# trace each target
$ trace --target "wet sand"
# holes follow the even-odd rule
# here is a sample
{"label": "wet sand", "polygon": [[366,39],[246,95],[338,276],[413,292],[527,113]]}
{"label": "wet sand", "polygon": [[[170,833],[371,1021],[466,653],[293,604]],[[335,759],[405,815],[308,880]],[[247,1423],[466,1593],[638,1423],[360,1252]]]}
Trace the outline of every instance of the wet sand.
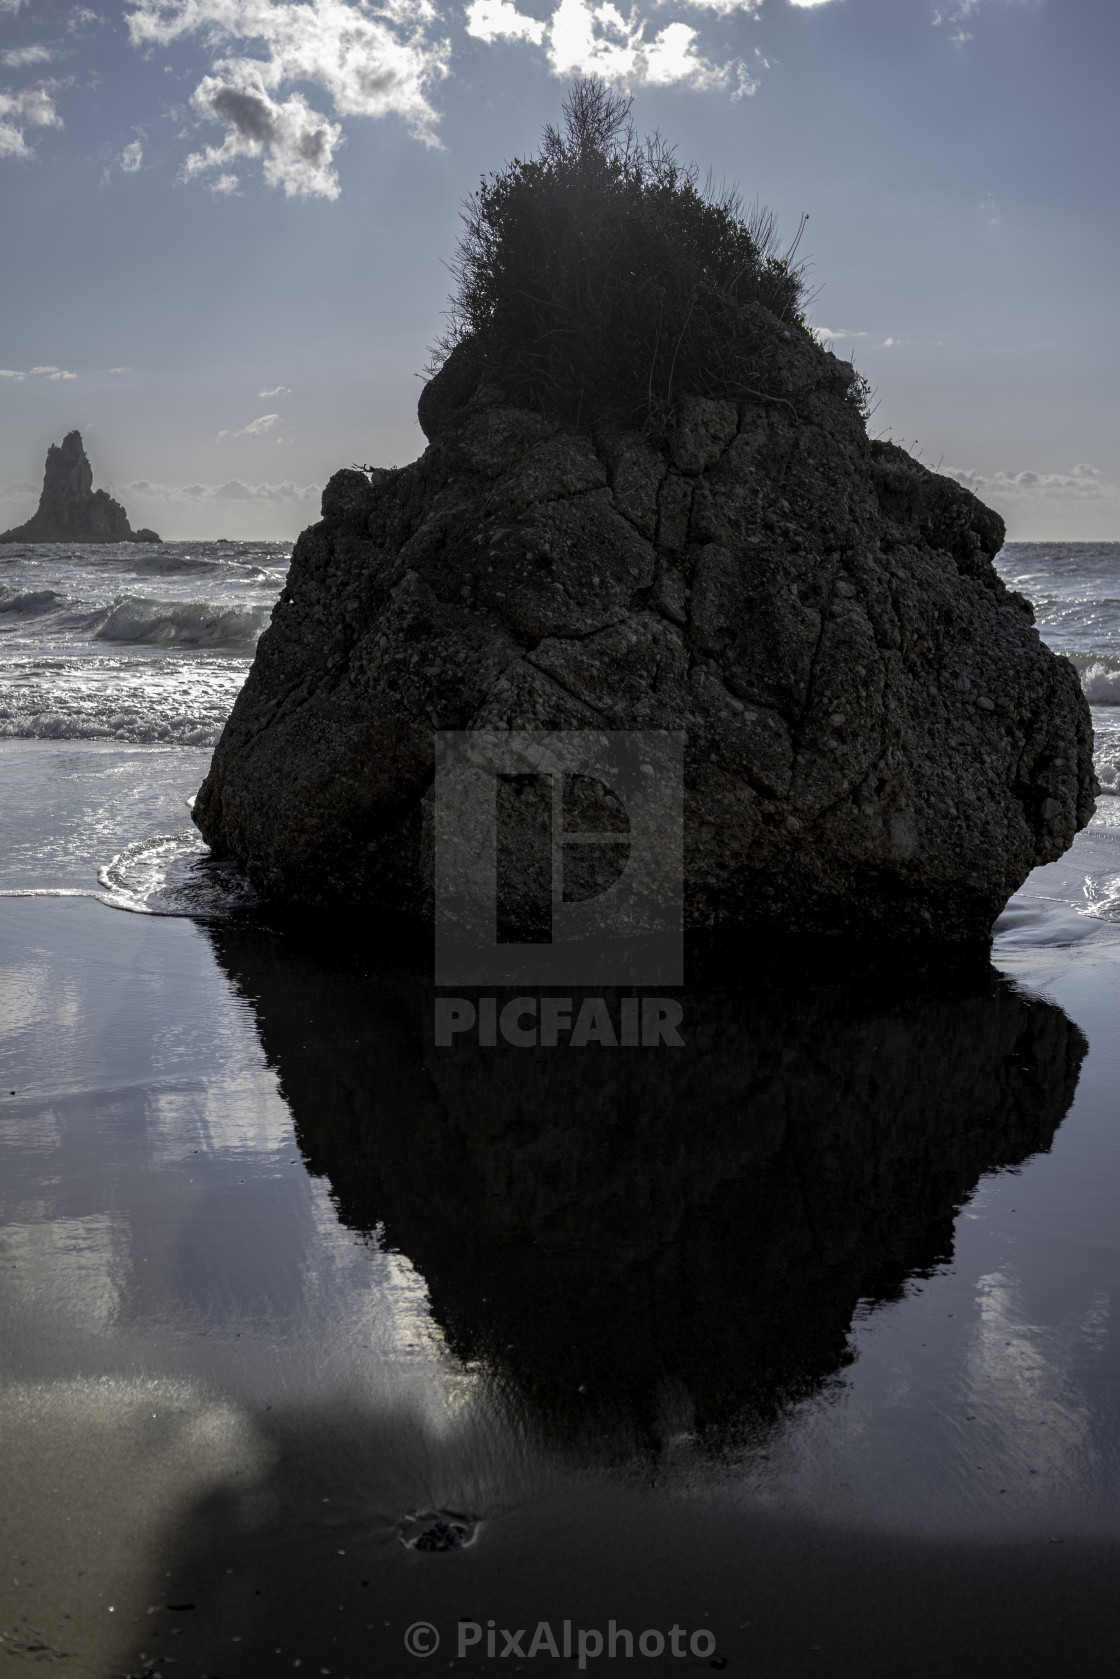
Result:
{"label": "wet sand", "polygon": [[[74,1676],[183,1675],[530,1673],[564,1655],[526,1654],[541,1621],[556,1639],[618,1627],[667,1637],[662,1655],[591,1655],[587,1671],[950,1676],[1111,1673],[1117,1644],[1117,1355],[1108,1312],[1118,1270],[1117,945],[1022,946],[994,969],[833,968],[822,958],[696,978],[684,989],[684,1050],[435,1050],[423,961],[245,924],[214,925],[115,913],[90,900],[0,900],[2,1297],[0,1627],[8,1648],[62,1652]],[[421,1620],[441,1634],[434,1656],[409,1656],[403,1638]],[[458,1658],[457,1621],[476,1623],[480,1641]]]}

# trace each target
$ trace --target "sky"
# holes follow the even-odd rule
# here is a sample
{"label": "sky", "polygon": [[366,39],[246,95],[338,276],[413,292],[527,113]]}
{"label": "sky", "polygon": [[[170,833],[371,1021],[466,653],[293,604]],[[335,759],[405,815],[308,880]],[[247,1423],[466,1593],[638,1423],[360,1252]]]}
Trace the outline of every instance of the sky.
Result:
{"label": "sky", "polygon": [[633,7],[585,0],[255,0],[0,0],[0,529],[35,511],[47,446],[79,428],[100,485],[166,538],[290,538],[317,517],[320,487],[339,466],[406,464],[425,446],[414,415],[429,346],[441,333],[462,201],[484,174],[532,151],[573,77],[595,72],[632,94],[638,131],[660,130],[689,162],[773,209],[790,238],[805,212],[814,328],[868,377],[877,402],[869,428],[966,483],[1005,516],[1012,539],[1120,540],[1117,313],[1120,8],[1116,0],[635,0]]}

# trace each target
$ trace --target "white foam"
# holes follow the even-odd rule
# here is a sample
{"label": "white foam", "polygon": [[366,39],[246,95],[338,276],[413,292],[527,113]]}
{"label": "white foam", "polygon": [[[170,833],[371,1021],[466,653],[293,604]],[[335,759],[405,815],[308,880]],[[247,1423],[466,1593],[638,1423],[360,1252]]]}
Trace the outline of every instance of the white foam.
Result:
{"label": "white foam", "polygon": [[216,860],[196,829],[191,828],[172,835],[155,835],[129,845],[98,871],[98,881],[106,891],[100,900],[110,907],[143,914],[208,919],[220,918],[256,903],[256,894],[242,870],[232,861]]}
{"label": "white foam", "polygon": [[1120,707],[1094,706],[1092,716],[1094,739],[1094,768],[1104,794],[1114,796],[1120,793]]}
{"label": "white foam", "polygon": [[1120,669],[1114,669],[1096,660],[1081,672],[1081,682],[1086,697],[1091,704],[1105,706],[1120,705]]}
{"label": "white foam", "polygon": [[164,655],[79,652],[77,658],[19,659],[0,665],[0,738],[93,740],[202,746],[214,745],[248,671],[248,659],[213,650],[185,650]]}

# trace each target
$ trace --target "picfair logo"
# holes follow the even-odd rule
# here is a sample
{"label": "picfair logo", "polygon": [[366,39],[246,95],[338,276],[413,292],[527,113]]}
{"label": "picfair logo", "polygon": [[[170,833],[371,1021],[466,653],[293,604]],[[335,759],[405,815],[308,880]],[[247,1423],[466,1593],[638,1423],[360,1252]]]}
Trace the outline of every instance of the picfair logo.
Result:
{"label": "picfair logo", "polygon": [[433,796],[436,986],[671,986],[683,983],[683,733],[662,731],[493,731],[438,731]]}

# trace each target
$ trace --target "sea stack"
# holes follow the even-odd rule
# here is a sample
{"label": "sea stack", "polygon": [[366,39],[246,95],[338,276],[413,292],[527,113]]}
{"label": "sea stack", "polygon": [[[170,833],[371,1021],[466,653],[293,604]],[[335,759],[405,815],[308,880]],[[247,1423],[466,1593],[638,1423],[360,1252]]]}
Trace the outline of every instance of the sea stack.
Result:
{"label": "sea stack", "polygon": [[132,530],[125,509],[104,490],[92,491],[92,470],[78,430],[66,435],[61,445],[50,445],[46,459],[43,486],[37,513],[23,525],[0,534],[0,543],[83,543],[158,542],[162,539],[151,529]]}
{"label": "sea stack", "polygon": [[684,402],[666,447],[605,427],[592,434],[513,405],[454,357],[421,397],[421,420],[432,442],[415,464],[395,471],[339,471],[323,493],[323,519],[299,538],[288,579],[193,810],[212,847],[242,860],[257,886],[273,900],[432,914],[431,788],[436,730],[685,730],[686,925],[852,934],[960,944],[987,940],[1000,909],[1034,867],[1059,857],[1094,811],[1090,715],[1073,665],[1041,643],[1027,599],[1008,591],[991,563],[1003,540],[1003,520],[967,491],[890,444],[872,442],[848,395],[851,367],[773,318],[764,396]]}
{"label": "sea stack", "polygon": [[[549,127],[532,162],[513,161],[468,202],[441,367],[421,394],[418,419],[430,445],[410,467],[338,471],[323,492],[322,519],[298,540],[286,585],[193,809],[209,845],[240,860],[265,896],[289,904],[434,918],[436,733],[462,730],[492,764],[507,733],[631,733],[671,733],[682,754],[685,929],[854,936],[961,946],[985,944],[1004,904],[1033,868],[1061,856],[1094,811],[1091,717],[1074,666],[1042,644],[1029,601],[1007,589],[992,564],[1005,536],[1002,518],[957,483],[867,433],[868,389],[853,367],[819,345],[805,318],[802,274],[765,215],[745,212],[733,194],[709,198],[659,139],[637,144],[626,101],[593,78],[569,90],[563,133]],[[501,875],[501,943],[548,943],[553,905],[590,904],[631,866],[625,801],[604,801],[590,746],[572,773],[531,738],[512,745],[493,794],[440,808],[439,846],[458,846],[466,870],[441,904],[488,903]],[[683,817],[674,780],[673,806],[635,873],[657,894],[677,864]],[[669,776],[637,761],[651,798]]]}

